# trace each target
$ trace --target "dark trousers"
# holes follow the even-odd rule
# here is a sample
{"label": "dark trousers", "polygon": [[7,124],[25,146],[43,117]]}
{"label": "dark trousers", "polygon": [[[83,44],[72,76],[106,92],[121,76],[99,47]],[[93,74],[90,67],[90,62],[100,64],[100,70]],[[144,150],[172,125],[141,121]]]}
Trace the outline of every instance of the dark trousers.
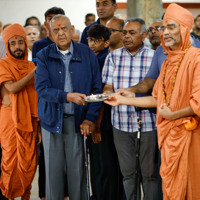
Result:
{"label": "dark trousers", "polygon": [[123,198],[123,191],[122,176],[119,167],[116,151],[113,140],[113,134],[112,130],[107,132],[106,131],[102,131],[101,136],[102,134],[102,140],[100,143],[96,144],[93,143],[91,137],[88,138],[89,142],[90,155],[91,167],[91,178],[93,194],[93,198],[91,199],[100,200],[122,200]]}
{"label": "dark trousers", "polygon": [[45,197],[45,169],[44,154],[43,144],[42,142],[39,146],[39,163],[38,161],[39,167],[39,177],[38,181],[39,191],[39,196],[40,198]]}
{"label": "dark trousers", "polygon": [[[141,170],[141,182],[144,192],[144,200],[158,200],[158,156],[157,135],[157,131],[152,131],[148,132],[141,132],[140,151],[140,155],[139,159]],[[136,161],[136,147],[135,149],[136,144],[137,132],[130,133],[121,131],[114,128],[114,141],[117,152],[118,157],[121,171],[123,176],[123,182],[127,200],[136,200],[134,196],[135,190],[135,183]],[[141,199],[139,194],[137,199]]]}

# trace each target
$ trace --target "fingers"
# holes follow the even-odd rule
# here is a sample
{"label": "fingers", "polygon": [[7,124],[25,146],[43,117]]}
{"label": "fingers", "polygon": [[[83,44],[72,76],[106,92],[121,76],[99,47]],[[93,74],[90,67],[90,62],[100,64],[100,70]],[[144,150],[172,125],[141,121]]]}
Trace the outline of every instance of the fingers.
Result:
{"label": "fingers", "polygon": [[87,138],[87,136],[93,133],[94,128],[88,124],[85,123],[84,125],[84,123],[80,125],[81,134],[84,135],[85,138]]}

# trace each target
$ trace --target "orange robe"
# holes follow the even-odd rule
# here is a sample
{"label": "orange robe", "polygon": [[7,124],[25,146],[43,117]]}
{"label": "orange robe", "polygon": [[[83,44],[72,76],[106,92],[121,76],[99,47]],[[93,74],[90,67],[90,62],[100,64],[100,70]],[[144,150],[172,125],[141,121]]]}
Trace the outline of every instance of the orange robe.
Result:
{"label": "orange robe", "polygon": [[[200,115],[200,50],[193,47],[190,47],[187,53],[186,53],[178,71],[174,89],[169,107],[173,111],[179,110],[189,106],[191,106],[196,115],[199,125],[194,131],[187,131],[184,126],[184,121],[192,117],[187,117],[174,120],[168,120],[161,117],[158,112],[157,119],[158,139],[159,147],[161,151],[161,165],[160,172],[163,182],[163,200],[195,200],[200,199],[200,123],[199,119]],[[157,100],[158,109],[163,102],[162,84],[164,67],[167,61],[169,62],[166,72],[165,81],[165,90],[167,98],[167,102],[171,92],[174,75],[175,70],[183,51],[169,51],[168,57],[164,62],[162,66],[159,78],[157,80],[153,90],[153,95]]]}
{"label": "orange robe", "polygon": [[[13,198],[21,196],[27,200],[30,198],[30,193],[31,185],[37,166],[37,146],[36,142],[37,134],[38,122],[39,120],[37,114],[37,95],[34,86],[34,79],[32,79],[27,86],[23,88],[20,92],[13,94],[9,94],[12,105],[12,107],[1,105],[0,114],[0,136],[2,152],[2,159],[1,166],[2,172],[0,182],[0,187],[2,191],[2,194],[8,198]],[[21,61],[12,57],[8,57],[0,60],[0,84],[6,81],[10,81],[11,80],[16,81],[22,78],[26,75],[36,66],[31,62],[25,61]]]}

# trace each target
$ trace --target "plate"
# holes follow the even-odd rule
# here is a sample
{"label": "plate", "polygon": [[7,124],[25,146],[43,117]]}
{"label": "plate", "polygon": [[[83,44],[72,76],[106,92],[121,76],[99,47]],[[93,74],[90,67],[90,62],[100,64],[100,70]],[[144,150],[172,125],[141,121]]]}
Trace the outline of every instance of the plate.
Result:
{"label": "plate", "polygon": [[103,101],[109,98],[110,94],[95,94],[97,95],[93,95],[87,96],[88,97],[84,98],[84,101],[89,102],[98,102]]}

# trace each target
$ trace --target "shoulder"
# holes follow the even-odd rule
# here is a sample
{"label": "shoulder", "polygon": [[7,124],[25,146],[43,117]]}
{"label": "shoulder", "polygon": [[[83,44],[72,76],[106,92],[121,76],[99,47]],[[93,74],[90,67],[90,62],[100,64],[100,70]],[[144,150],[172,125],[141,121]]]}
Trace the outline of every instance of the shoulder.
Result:
{"label": "shoulder", "polygon": [[145,55],[149,57],[153,57],[155,52],[154,50],[144,46],[143,50],[142,51],[142,55]]}
{"label": "shoulder", "polygon": [[47,38],[41,38],[43,39],[38,39],[40,40],[35,41],[34,45],[41,45],[47,42],[46,39]]}
{"label": "shoulder", "polygon": [[99,20],[98,18],[98,20],[91,24],[86,27],[85,26],[84,32],[88,32],[86,31],[93,25],[99,24],[100,23]]}
{"label": "shoulder", "polygon": [[49,55],[51,51],[52,52],[56,52],[56,44],[54,43],[52,44],[51,44],[47,46],[46,46],[39,51],[36,55],[38,56],[36,57],[46,56],[44,55]]}
{"label": "shoulder", "polygon": [[82,43],[73,42],[74,50],[74,54],[76,54],[74,55],[79,54],[83,56],[87,56],[91,55],[96,57],[93,51],[86,45]]}

